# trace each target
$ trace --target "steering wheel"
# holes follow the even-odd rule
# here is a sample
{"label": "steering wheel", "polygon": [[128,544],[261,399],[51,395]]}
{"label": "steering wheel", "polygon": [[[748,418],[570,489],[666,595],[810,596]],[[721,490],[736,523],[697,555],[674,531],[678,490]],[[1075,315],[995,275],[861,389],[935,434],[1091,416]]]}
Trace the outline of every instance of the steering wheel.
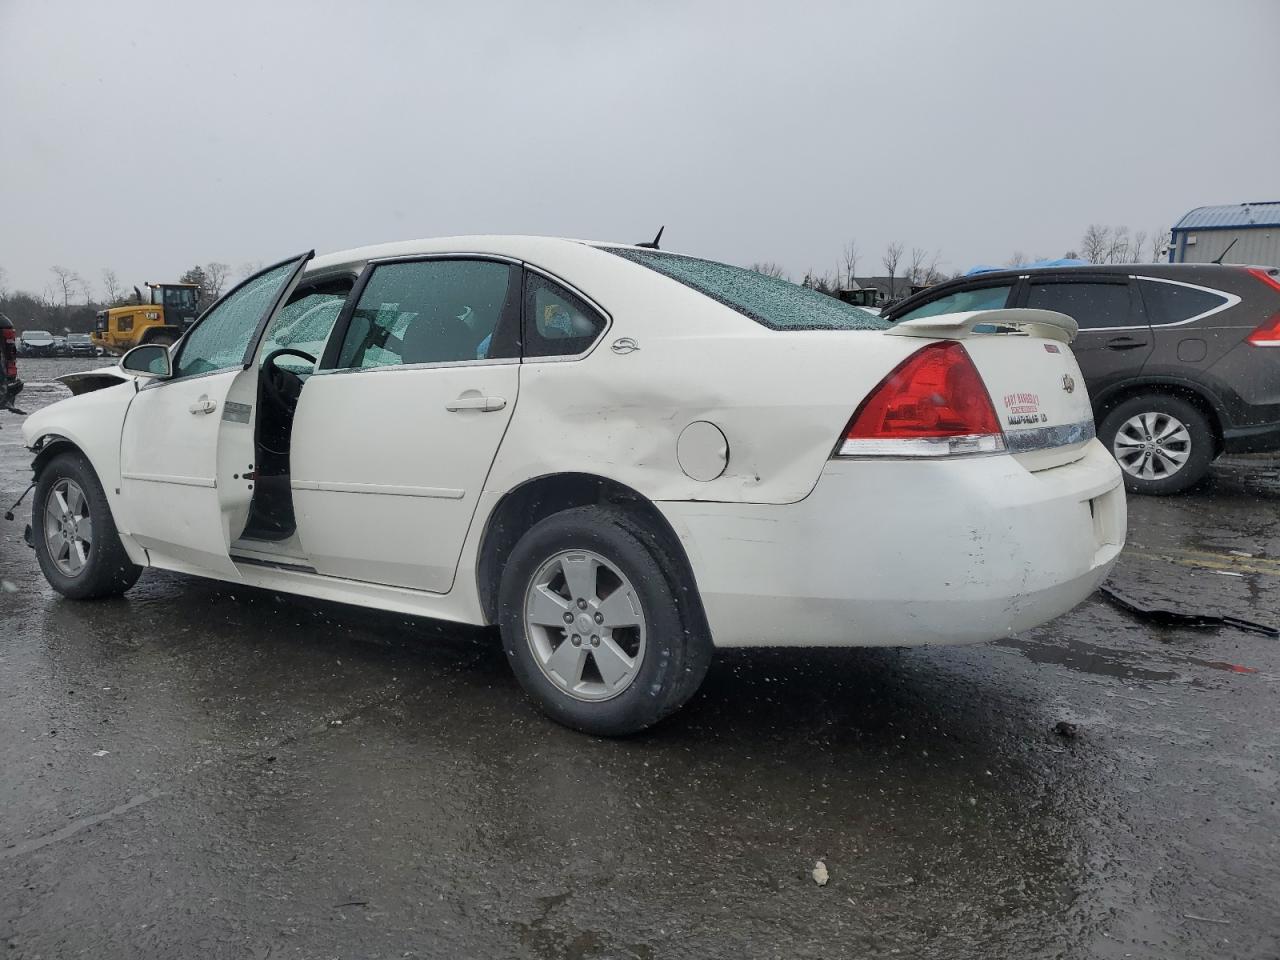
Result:
{"label": "steering wheel", "polygon": [[266,398],[279,410],[290,417],[295,413],[303,383],[302,378],[297,374],[276,366],[276,360],[283,356],[295,356],[315,364],[317,358],[300,350],[289,348],[281,348],[270,353],[262,363],[261,381]]}

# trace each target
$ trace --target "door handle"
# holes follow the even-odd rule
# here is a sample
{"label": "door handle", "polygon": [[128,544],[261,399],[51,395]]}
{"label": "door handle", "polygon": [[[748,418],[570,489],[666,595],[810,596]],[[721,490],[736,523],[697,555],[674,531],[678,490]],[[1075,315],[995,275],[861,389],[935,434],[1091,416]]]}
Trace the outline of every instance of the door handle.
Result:
{"label": "door handle", "polygon": [[457,412],[471,410],[482,412],[493,412],[501,410],[506,406],[506,398],[485,396],[462,396],[446,404],[446,409],[451,412]]}
{"label": "door handle", "polygon": [[189,412],[194,415],[202,415],[212,413],[217,407],[216,401],[209,399],[206,395],[189,406]]}
{"label": "door handle", "polygon": [[1118,337],[1107,341],[1106,346],[1108,349],[1119,350],[1128,350],[1148,346],[1148,340],[1137,339],[1130,337]]}

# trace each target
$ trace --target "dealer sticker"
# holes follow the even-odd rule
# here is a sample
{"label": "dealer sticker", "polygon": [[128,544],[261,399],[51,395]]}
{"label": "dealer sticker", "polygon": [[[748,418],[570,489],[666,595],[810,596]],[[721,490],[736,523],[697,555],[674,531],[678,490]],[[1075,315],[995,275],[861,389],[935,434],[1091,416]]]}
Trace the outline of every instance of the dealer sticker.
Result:
{"label": "dealer sticker", "polygon": [[1025,392],[1015,392],[1004,395],[1003,402],[1006,409],[1006,420],[1009,426],[1019,426],[1043,423],[1048,421],[1048,416],[1040,411],[1040,399],[1038,394]]}

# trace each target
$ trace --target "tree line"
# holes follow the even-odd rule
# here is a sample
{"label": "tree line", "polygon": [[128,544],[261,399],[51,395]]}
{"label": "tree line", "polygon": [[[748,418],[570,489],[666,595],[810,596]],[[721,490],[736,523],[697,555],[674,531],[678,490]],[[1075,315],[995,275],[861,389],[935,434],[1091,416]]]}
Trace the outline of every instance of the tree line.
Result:
{"label": "tree line", "polygon": [[[803,286],[835,296],[841,290],[855,289],[855,284],[864,285],[873,278],[887,278],[890,290],[896,289],[898,280],[914,288],[929,286],[947,279],[961,276],[961,270],[946,271],[940,251],[913,246],[908,255],[905,245],[896,241],[889,242],[878,260],[871,256],[872,271],[865,274],[858,273],[859,264],[864,262],[856,238],[844,245],[834,270],[827,272],[807,269],[800,282]],[[1089,224],[1077,247],[1064,251],[1061,258],[1082,260],[1095,264],[1160,262],[1167,252],[1169,237],[1167,228],[1132,232],[1124,225]],[[768,276],[785,280],[793,279],[776,261],[762,261],[751,264],[750,269]],[[1044,254],[1029,255],[1016,248],[1002,266],[1015,267],[1050,259]],[[876,273],[876,268],[882,268],[884,273]]]}
{"label": "tree line", "polygon": [[[94,328],[95,314],[104,309],[136,303],[149,301],[149,292],[145,286],[127,286],[121,283],[116,272],[109,268],[101,269],[99,283],[92,284],[83,274],[60,265],[49,268],[53,278],[39,293],[10,289],[5,269],[0,266],[0,314],[8,317],[19,330],[40,329],[59,334],[71,332],[89,332]],[[226,290],[233,274],[230,265],[217,260],[188,269],[177,281],[196,284],[199,288],[201,306],[211,304]],[[245,277],[261,268],[256,263],[242,265],[238,274]]]}

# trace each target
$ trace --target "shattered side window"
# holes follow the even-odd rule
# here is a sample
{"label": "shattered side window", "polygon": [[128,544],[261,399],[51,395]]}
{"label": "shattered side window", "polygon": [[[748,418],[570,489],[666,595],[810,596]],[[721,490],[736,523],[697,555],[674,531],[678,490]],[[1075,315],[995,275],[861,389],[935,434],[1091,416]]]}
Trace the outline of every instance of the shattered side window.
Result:
{"label": "shattered side window", "polygon": [[773,330],[884,330],[891,325],[878,316],[819,292],[747,269],[707,260],[650,250],[618,247],[602,247],[606,251],[651,269],[696,290]]}
{"label": "shattered side window", "polygon": [[290,261],[249,280],[205,315],[182,341],[174,375],[180,377],[200,374],[233,367],[243,362],[245,353],[264,314],[270,309],[281,289],[293,274],[298,265],[298,261]]}
{"label": "shattered side window", "polygon": [[[346,283],[346,291],[335,285],[334,289],[313,291],[296,297],[281,308],[268,331],[259,352],[259,363],[277,349],[286,348],[295,349],[319,357],[345,303],[350,283]],[[295,366],[302,361],[294,360]]]}

